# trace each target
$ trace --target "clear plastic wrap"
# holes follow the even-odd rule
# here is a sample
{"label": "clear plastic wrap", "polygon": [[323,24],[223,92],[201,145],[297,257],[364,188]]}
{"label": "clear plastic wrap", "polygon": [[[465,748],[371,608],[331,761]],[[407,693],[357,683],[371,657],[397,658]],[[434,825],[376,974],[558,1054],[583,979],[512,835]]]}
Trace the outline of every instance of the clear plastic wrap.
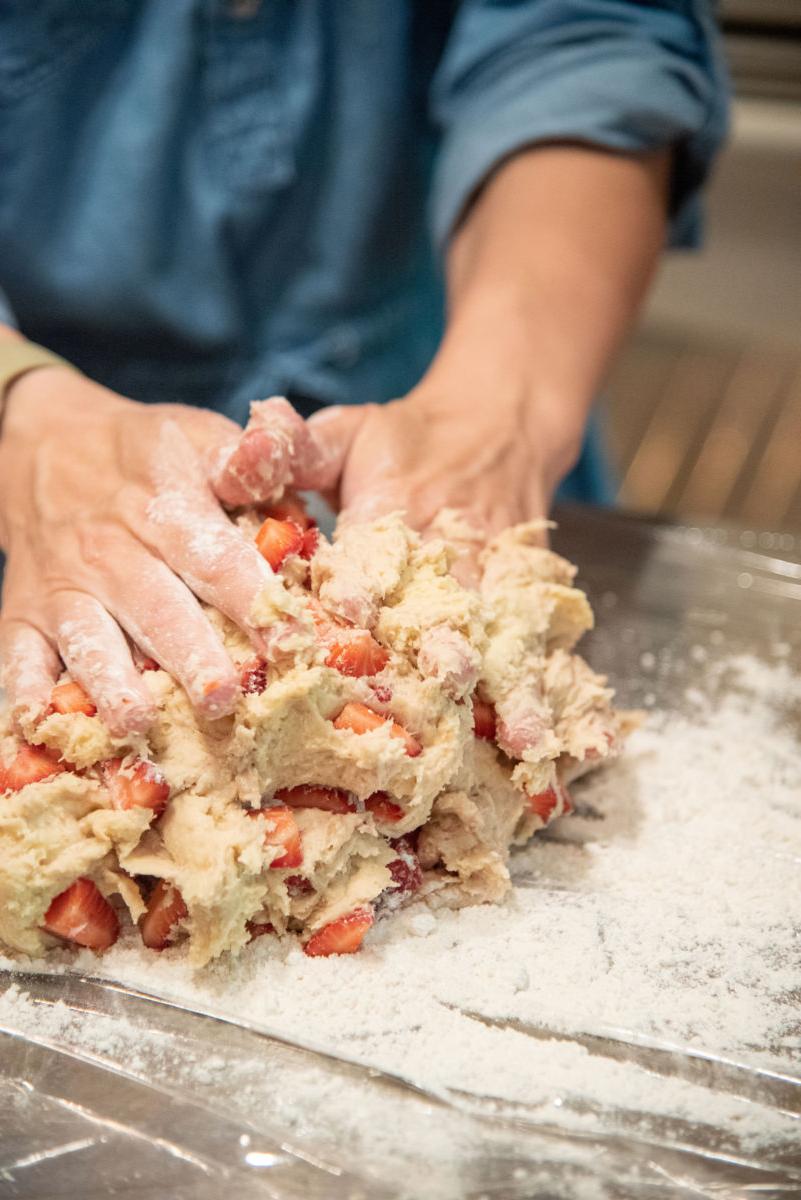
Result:
{"label": "clear plastic wrap", "polygon": [[[653,1113],[616,1109],[613,1097],[586,1100],[582,1130],[557,1105],[549,1112],[452,1088],[421,1088],[418,1082],[351,1062],[316,1045],[312,1029],[305,1045],[225,1012],[165,995],[154,997],[99,977],[4,971],[0,981],[6,1000],[0,1019],[0,1197],[124,1196],[217,1199],[227,1194],[283,1200],[530,1200],[534,1197],[598,1198],[801,1196],[801,1087],[798,1036],[741,1060],[694,1044],[661,1041],[621,1027],[573,1028],[515,1021],[476,1011],[460,1015],[534,1039],[573,1043],[598,1060],[643,1068],[652,1082]],[[711,659],[744,652],[773,663],[777,654],[797,670],[801,657],[801,554],[790,537],[660,526],[608,514],[566,511],[555,545],[581,566],[581,579],[596,609],[599,630],[584,645],[594,667],[609,672],[625,705],[682,709],[692,688],[707,692],[732,686],[725,671],[711,671]],[[695,1084],[712,1098],[724,1093],[775,1117],[775,1135],[759,1155],[743,1151],[713,1120],[690,1123],[667,1116],[658,1102],[661,1089],[676,1078]],[[554,886],[524,864],[514,871],[521,889]],[[786,1004],[798,1014],[801,969]],[[642,655],[651,655],[660,669],[643,674]],[[707,648],[702,662],[690,652],[701,640]],[[801,866],[801,801],[798,858]]]}

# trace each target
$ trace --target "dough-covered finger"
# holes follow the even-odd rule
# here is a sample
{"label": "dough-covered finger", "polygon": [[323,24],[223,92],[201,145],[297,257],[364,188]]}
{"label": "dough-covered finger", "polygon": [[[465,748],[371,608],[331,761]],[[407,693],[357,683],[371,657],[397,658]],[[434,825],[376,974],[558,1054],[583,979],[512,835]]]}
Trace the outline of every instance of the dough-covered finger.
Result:
{"label": "dough-covered finger", "polygon": [[260,653],[266,653],[270,639],[259,627],[253,612],[256,598],[274,579],[274,573],[256,547],[225,514],[199,470],[175,471],[149,502],[143,519],[135,517],[135,528],[141,539],[181,577],[193,593],[231,618],[248,636]]}
{"label": "dough-covered finger", "polygon": [[266,650],[265,637],[253,622],[254,601],[275,576],[257,549],[224,514],[210,494],[189,489],[183,493],[175,491],[150,503],[146,540],[199,597],[227,615],[243,630],[261,653]]}
{"label": "dough-covered finger", "polygon": [[24,725],[34,724],[45,714],[49,705],[51,692],[61,670],[59,659],[52,645],[37,628],[17,619],[0,620],[0,683],[6,692],[15,722]]}
{"label": "dough-covered finger", "polygon": [[238,443],[221,447],[212,457],[209,474],[213,489],[222,502],[231,507],[267,501],[277,496],[288,486],[323,489],[329,486],[332,480],[330,455],[317,441],[309,426],[283,397],[253,403],[248,424]]}
{"label": "dough-covered finger", "polygon": [[193,705],[206,717],[217,718],[233,711],[240,693],[239,677],[219,638],[192,593],[165,563],[132,540],[125,547],[125,552],[107,567],[104,584],[106,606],[122,627],[145,653],[153,658],[184,687]]}
{"label": "dough-covered finger", "polygon": [[60,654],[69,672],[94,702],[101,718],[114,735],[121,736],[129,732],[144,732],[156,718],[156,707],[133,663],[127,643],[118,625],[97,600],[82,592],[63,592],[55,600],[54,622]]}

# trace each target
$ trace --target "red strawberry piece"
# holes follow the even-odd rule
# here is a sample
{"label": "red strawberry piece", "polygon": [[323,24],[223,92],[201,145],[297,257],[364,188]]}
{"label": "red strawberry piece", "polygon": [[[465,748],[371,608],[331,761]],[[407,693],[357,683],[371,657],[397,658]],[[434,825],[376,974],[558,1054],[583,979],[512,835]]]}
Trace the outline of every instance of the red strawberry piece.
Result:
{"label": "red strawberry piece", "polygon": [[119,935],[119,921],[115,910],[92,881],[85,877],[80,877],[52,901],[45,915],[43,925],[46,930],[76,944],[96,950],[105,950],[115,943]]}
{"label": "red strawberry piece", "polygon": [[391,890],[411,893],[419,889],[422,883],[422,872],[418,858],[409,841],[402,837],[391,841],[392,848],[398,853],[398,858],[388,864],[388,869],[394,882],[394,886]]}
{"label": "red strawberry piece", "polygon": [[289,896],[294,898],[299,896],[311,894],[314,890],[312,883],[308,879],[301,875],[294,875],[286,877],[285,882]]}
{"label": "red strawberry piece", "polygon": [[264,819],[265,828],[264,841],[266,845],[280,847],[285,851],[270,863],[270,868],[292,868],[302,865],[303,859],[301,836],[296,820],[290,808],[286,807],[273,807],[259,810],[251,810],[248,815],[254,818]]}
{"label": "red strawberry piece", "polygon": [[351,794],[341,789],[311,785],[302,785],[287,789],[279,789],[275,794],[275,799],[292,808],[312,808],[337,813],[344,813],[356,811],[356,804]]}
{"label": "red strawberry piece", "polygon": [[394,823],[402,820],[405,814],[402,807],[390,800],[386,792],[376,792],[365,800],[365,809],[371,813],[377,821],[384,823]]}
{"label": "red strawberry piece", "polygon": [[417,740],[411,735],[402,726],[388,718],[382,716],[360,703],[351,702],[346,704],[333,723],[335,728],[341,730],[349,730],[358,734],[363,734],[379,728],[389,721],[391,725],[390,733],[392,737],[404,740],[407,754],[411,757],[416,757],[422,752],[422,748]]}
{"label": "red strawberry piece", "polygon": [[51,694],[51,706],[55,712],[61,714],[82,713],[88,716],[96,715],[97,709],[81,686],[75,682],[65,682],[54,687]]}
{"label": "red strawberry piece", "polygon": [[278,570],[287,557],[291,554],[299,552],[302,547],[303,535],[298,526],[290,521],[277,520],[267,516],[256,536],[256,545],[262,555],[268,562],[274,571]]}
{"label": "red strawberry piece", "polygon": [[147,671],[155,671],[161,669],[160,665],[156,660],[148,656],[144,656],[138,664],[139,671],[143,673]]}
{"label": "red strawberry piece", "polygon": [[268,670],[266,662],[260,658],[254,658],[243,665],[241,669],[241,683],[243,692],[247,694],[260,694],[266,689],[268,681]]}
{"label": "red strawberry piece", "polygon": [[473,728],[475,737],[486,740],[494,741],[496,736],[496,713],[493,705],[474,696],[473,701]]}
{"label": "red strawberry piece", "polygon": [[536,796],[528,796],[529,805],[532,811],[547,823],[552,817],[565,815],[573,811],[573,804],[567,789],[559,782]]}
{"label": "red strawberry piece", "polygon": [[38,782],[69,769],[70,765],[61,761],[58,752],[42,746],[33,746],[24,742],[19,748],[13,761],[6,767],[0,766],[0,793],[7,790],[16,791],[31,783]]}
{"label": "red strawberry piece", "polygon": [[392,690],[384,685],[374,683],[370,685],[376,698],[380,703],[387,704],[391,702],[392,698]]}
{"label": "red strawberry piece", "polygon": [[139,921],[139,928],[144,945],[151,949],[162,950],[169,944],[177,924],[187,916],[187,909],[181,894],[174,885],[163,879],[159,879],[150,895],[145,912]]}
{"label": "red strawberry piece", "polygon": [[122,758],[108,759],[100,766],[104,780],[110,791],[112,804],[117,809],[126,810],[136,807],[144,807],[152,809],[155,814],[160,814],[166,807],[170,793],[169,785],[164,776],[157,766],[148,760],[138,759],[124,765]]}
{"label": "red strawberry piece", "polygon": [[320,537],[319,530],[315,527],[311,527],[304,532],[300,552],[300,557],[306,560],[310,560],[314,555],[318,549]]}
{"label": "red strawberry piece", "polygon": [[275,934],[275,927],[270,923],[263,923],[248,921],[245,926],[250,935],[250,942],[261,936],[269,934]]}
{"label": "red strawberry piece", "polygon": [[302,948],[307,956],[325,956],[354,953],[360,949],[364,937],[374,921],[372,910],[366,907],[362,907],[324,926],[312,935]]}
{"label": "red strawberry piece", "polygon": [[294,493],[288,492],[279,500],[269,506],[266,510],[265,515],[276,520],[294,523],[302,532],[314,527],[316,523],[309,515],[304,502]]}
{"label": "red strawberry piece", "polygon": [[326,665],[337,670],[341,673],[352,677],[371,676],[383,670],[389,660],[389,654],[368,631],[356,635],[348,640],[334,643],[326,660]]}
{"label": "red strawberry piece", "polygon": [[551,787],[536,795],[529,795],[527,797],[530,809],[542,820],[547,823],[555,811],[558,805],[558,796],[554,788]]}

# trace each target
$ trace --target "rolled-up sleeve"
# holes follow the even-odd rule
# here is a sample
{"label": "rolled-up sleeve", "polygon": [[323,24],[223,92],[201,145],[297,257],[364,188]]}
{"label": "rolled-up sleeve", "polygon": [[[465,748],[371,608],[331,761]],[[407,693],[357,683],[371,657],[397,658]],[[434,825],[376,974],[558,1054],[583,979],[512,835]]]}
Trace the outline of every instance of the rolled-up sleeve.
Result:
{"label": "rolled-up sleeve", "polygon": [[670,239],[672,246],[693,246],[699,237],[698,193],[727,128],[728,80],[711,5],[701,0],[638,2],[620,0],[462,0],[431,89],[432,117],[441,137],[432,189],[432,225],[437,245],[443,247],[464,209],[485,178],[506,158],[528,145],[555,140],[577,141],[622,152],[640,152],[674,146]]}

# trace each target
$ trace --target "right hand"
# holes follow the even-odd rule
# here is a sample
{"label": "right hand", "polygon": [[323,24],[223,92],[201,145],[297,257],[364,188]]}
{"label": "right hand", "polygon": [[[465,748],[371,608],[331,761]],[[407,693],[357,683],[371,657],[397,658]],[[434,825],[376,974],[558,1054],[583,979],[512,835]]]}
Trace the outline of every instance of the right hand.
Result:
{"label": "right hand", "polygon": [[0,656],[6,689],[16,720],[33,723],[47,711],[52,687],[64,665],[93,700],[102,719],[116,735],[145,730],[156,716],[152,700],[135,666],[126,635],[181,683],[198,712],[213,719],[232,712],[240,692],[239,676],[196,596],[222,611],[244,631],[258,652],[266,651],[265,633],[249,620],[254,600],[272,570],[221,508],[268,500],[278,485],[327,487],[325,457],[300,417],[281,399],[255,405],[246,431],[218,413],[179,405],[144,405],[123,398],[68,369],[50,365],[25,374],[10,387],[0,442],[0,542],[7,555],[0,629]]}

